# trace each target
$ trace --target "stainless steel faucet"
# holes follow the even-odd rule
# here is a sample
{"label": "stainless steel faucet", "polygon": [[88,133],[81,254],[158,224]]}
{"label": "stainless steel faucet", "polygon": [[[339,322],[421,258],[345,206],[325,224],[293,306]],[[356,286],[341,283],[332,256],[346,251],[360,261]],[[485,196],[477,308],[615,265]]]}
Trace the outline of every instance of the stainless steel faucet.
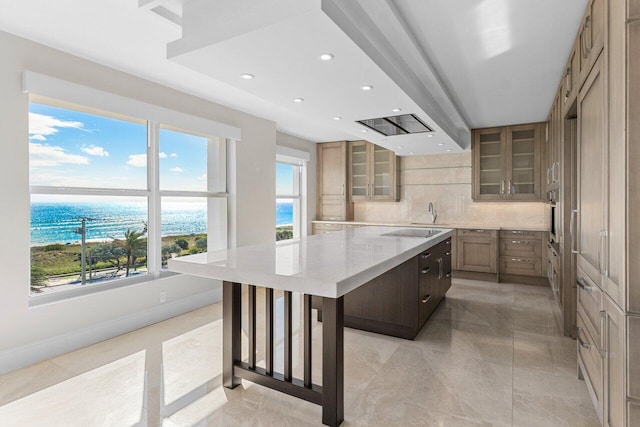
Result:
{"label": "stainless steel faucet", "polygon": [[431,213],[432,220],[432,224],[433,222],[435,224],[437,217],[437,212],[433,203],[434,202],[429,202],[428,208],[428,212]]}

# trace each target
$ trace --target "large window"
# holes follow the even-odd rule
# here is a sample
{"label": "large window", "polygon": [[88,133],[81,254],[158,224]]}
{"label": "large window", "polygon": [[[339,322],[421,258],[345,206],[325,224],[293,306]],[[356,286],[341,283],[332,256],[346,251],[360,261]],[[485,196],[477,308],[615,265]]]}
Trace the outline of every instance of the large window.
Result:
{"label": "large window", "polygon": [[276,162],[276,241],[299,238],[302,233],[303,215],[303,187],[302,183],[304,170],[304,161],[295,162],[290,159],[283,159]]}
{"label": "large window", "polygon": [[169,258],[206,251],[210,248],[226,247],[226,140],[173,127],[152,121],[141,120],[32,96],[29,106],[29,134],[31,221],[31,294],[36,295],[85,288],[90,285],[102,287],[141,281],[159,277]]}

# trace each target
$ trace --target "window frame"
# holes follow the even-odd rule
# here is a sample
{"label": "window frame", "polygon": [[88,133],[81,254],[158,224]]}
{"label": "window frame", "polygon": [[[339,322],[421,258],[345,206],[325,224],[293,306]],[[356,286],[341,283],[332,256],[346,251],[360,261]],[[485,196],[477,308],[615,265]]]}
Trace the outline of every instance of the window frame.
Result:
{"label": "window frame", "polygon": [[[141,117],[148,113],[149,117],[160,117],[165,118],[170,110],[111,94],[106,93],[33,73],[25,72],[25,83],[29,75],[41,84],[34,86],[42,87],[42,83],[61,82],[62,86],[69,85],[75,89],[69,93],[70,100],[65,100],[64,94],[59,98],[51,98],[46,87],[43,94],[37,93],[25,89],[29,94],[27,113],[32,102],[110,118],[144,124],[146,128],[147,178],[146,189],[131,189],[29,185],[29,196],[42,195],[146,197],[147,205],[147,275],[128,277],[53,293],[33,294],[28,286],[29,305],[34,306],[77,297],[81,295],[147,282],[178,274],[162,270],[161,237],[161,203],[163,197],[201,197],[207,199],[207,236],[215,232],[216,239],[207,238],[207,250],[227,248],[229,244],[228,198],[229,190],[227,177],[228,163],[228,147],[236,139],[225,136],[214,136],[204,130],[218,129],[226,130],[224,125],[175,111],[175,116],[165,121],[148,120]],[[207,191],[186,191],[160,190],[160,127],[164,129],[198,135],[207,138]],[[92,102],[85,106],[74,101],[78,98],[89,97],[96,94],[104,96],[107,100],[116,97],[121,104],[123,100],[127,101],[121,111],[104,110]],[[212,201],[224,199],[224,211],[215,216],[211,211]],[[132,110],[132,106],[148,106],[134,116],[125,113]],[[213,223],[215,230],[210,229]]]}
{"label": "window frame", "polygon": [[279,194],[276,187],[275,201],[282,200],[294,200],[293,225],[293,238],[284,240],[277,241],[278,244],[299,239],[303,236],[307,236],[307,230],[304,224],[306,224],[306,188],[307,160],[301,157],[293,157],[289,155],[283,155],[277,154],[275,165],[283,164],[295,167],[294,171],[293,194]]}

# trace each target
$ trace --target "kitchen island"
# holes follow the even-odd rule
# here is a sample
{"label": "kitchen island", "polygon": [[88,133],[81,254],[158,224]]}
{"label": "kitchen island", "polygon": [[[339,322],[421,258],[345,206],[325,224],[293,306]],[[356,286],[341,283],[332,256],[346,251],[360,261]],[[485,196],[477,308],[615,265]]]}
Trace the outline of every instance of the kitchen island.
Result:
{"label": "kitchen island", "polygon": [[[369,227],[302,238],[296,241],[256,245],[182,257],[169,260],[169,270],[223,281],[223,386],[234,389],[243,379],[263,385],[322,406],[322,422],[327,425],[339,425],[344,418],[343,370],[345,311],[353,327],[412,338],[422,326],[448,288],[446,265],[446,246],[453,232],[449,229],[413,229],[389,227]],[[303,294],[304,379],[292,378],[292,292]],[[313,383],[311,371],[311,321],[312,297],[320,298],[322,317],[322,387]],[[284,290],[284,373],[274,372],[274,290]],[[266,331],[265,368],[256,366],[256,286],[265,287]],[[249,362],[242,362],[242,284],[247,285],[248,322],[247,329]],[[434,286],[435,276],[443,283]],[[407,319],[408,313],[414,313],[415,319]],[[444,250],[432,252],[437,247]]]}

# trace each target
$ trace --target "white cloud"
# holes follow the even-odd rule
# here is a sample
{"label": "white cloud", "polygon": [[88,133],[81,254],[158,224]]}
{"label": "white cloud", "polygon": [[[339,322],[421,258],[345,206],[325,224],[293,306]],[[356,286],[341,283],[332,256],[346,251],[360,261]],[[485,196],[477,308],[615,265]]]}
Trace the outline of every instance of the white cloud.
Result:
{"label": "white cloud", "polygon": [[30,112],[29,115],[29,135],[30,139],[43,141],[47,139],[45,137],[56,134],[59,130],[59,128],[68,128],[83,129],[83,122],[61,120],[54,117]]}
{"label": "white cloud", "polygon": [[129,155],[129,160],[125,163],[127,164],[134,167],[146,167],[147,163],[147,155],[145,154],[132,154],[134,155]]}
{"label": "white cloud", "polygon": [[81,151],[87,154],[95,156],[104,157],[108,157],[110,152],[106,151],[103,147],[92,145],[87,146],[83,145],[81,148]]}
{"label": "white cloud", "polygon": [[171,172],[179,173],[182,173],[183,171],[183,169],[179,167],[176,167],[169,169]]}
{"label": "white cloud", "polygon": [[170,156],[171,158],[175,158],[179,156],[175,153],[171,153]]}
{"label": "white cloud", "polygon": [[199,177],[197,178],[201,181],[206,181],[207,179],[207,174],[205,173],[203,174]]}
{"label": "white cloud", "polygon": [[167,158],[167,157],[166,153],[162,152],[159,153],[159,158],[162,159]]}
{"label": "white cloud", "polygon": [[89,158],[84,156],[66,153],[62,147],[36,143],[29,143],[30,167],[46,167],[57,166],[61,164],[74,164],[85,165],[90,163]]}

